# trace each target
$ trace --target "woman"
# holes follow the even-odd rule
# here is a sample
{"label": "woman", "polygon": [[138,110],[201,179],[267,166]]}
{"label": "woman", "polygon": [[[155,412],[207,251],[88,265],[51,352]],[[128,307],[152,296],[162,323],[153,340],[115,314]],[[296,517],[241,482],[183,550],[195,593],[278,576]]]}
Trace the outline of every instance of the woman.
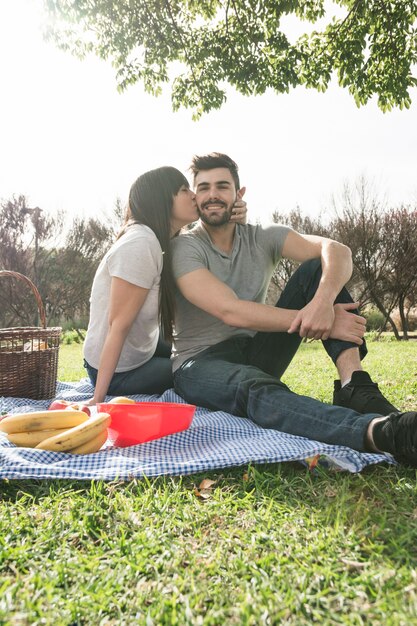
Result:
{"label": "woman", "polygon": [[[185,176],[173,167],[162,167],[142,174],[131,187],[125,223],[115,242],[99,264],[93,283],[90,304],[90,319],[84,347],[84,363],[91,381],[95,387],[94,397],[86,403],[92,405],[103,401],[106,395],[159,394],[172,386],[170,351],[175,304],[175,287],[171,266],[170,239],[178,233],[182,227],[198,219],[193,193]],[[236,221],[246,221],[246,206],[243,201],[234,205],[238,213],[232,218]],[[161,327],[165,341],[158,336]]]}

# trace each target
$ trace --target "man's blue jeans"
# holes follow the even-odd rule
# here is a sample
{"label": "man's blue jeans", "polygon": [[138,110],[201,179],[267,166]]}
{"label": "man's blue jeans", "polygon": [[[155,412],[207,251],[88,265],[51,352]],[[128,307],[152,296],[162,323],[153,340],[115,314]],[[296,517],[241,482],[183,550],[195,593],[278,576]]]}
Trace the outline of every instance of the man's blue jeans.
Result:
{"label": "man's blue jeans", "polygon": [[[160,339],[157,346],[155,353],[151,359],[143,365],[135,369],[124,372],[115,373],[112,378],[107,394],[112,395],[159,394],[163,393],[165,390],[173,387],[171,360],[170,361],[171,349],[171,345]],[[91,382],[95,387],[98,371],[84,360],[84,364]]]}
{"label": "man's blue jeans", "polygon": [[[260,426],[332,444],[344,445],[362,451],[366,450],[365,437],[369,422],[378,415],[372,414],[362,415],[350,409],[326,404],[312,398],[299,395],[291,391],[280,379],[294,356],[302,340],[298,333],[290,334],[283,332],[258,332],[253,338],[245,335],[232,338],[211,347],[185,362],[174,374],[174,389],[188,402],[216,410],[223,410],[238,416],[247,417]],[[276,307],[300,310],[312,299],[317,289],[321,275],[321,261],[316,260],[303,263],[289,280],[278,301]],[[358,345],[333,339],[328,339],[322,343],[334,363],[342,351]],[[336,299],[336,303],[352,302],[352,298],[344,288]],[[360,348],[361,359],[367,354],[365,342]]]}

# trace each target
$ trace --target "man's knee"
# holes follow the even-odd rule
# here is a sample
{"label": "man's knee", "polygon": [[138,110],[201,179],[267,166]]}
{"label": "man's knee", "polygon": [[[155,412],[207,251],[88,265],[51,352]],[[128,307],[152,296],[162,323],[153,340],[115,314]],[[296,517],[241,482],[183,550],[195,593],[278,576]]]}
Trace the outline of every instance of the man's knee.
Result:
{"label": "man's knee", "polygon": [[319,258],[315,258],[306,261],[302,263],[296,271],[301,274],[307,276],[313,276],[317,274],[317,273],[321,274],[322,270],[321,259]]}
{"label": "man's knee", "polygon": [[301,292],[305,294],[307,302],[312,297],[317,289],[320,282],[322,272],[321,259],[316,258],[305,261],[301,264],[292,275],[287,284],[285,289],[290,292],[294,289],[299,290],[301,287]]}

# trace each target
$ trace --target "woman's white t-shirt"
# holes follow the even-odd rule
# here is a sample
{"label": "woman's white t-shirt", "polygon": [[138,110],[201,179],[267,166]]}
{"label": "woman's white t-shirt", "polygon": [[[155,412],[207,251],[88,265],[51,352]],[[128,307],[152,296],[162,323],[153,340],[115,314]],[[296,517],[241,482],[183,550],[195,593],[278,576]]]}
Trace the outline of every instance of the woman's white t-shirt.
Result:
{"label": "woman's white t-shirt", "polygon": [[98,369],[100,356],[108,330],[111,278],[116,277],[138,286],[150,290],[138,315],[134,321],[125,342],[115,372],[123,372],[136,368],[147,362],[154,354],[159,336],[158,310],[160,279],[163,262],[163,255],[161,247],[153,231],[145,225],[133,224],[121,238],[116,241],[101,261],[94,278],[90,301],[90,318],[84,346],[84,357],[91,366]]}

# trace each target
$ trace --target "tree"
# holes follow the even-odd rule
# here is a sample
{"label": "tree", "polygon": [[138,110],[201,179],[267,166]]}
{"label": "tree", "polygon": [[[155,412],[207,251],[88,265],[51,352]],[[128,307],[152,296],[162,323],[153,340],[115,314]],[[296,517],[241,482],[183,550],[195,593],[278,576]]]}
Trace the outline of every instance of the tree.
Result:
{"label": "tree", "polygon": [[[171,84],[173,109],[183,106],[193,109],[196,118],[205,112],[221,107],[226,98],[225,84],[230,84],[243,95],[263,95],[269,88],[281,94],[301,84],[324,92],[335,74],[341,86],[347,88],[359,106],[365,104],[376,94],[381,110],[411,105],[410,88],[417,86],[413,65],[417,62],[417,36],[416,32],[417,0],[116,0],[43,0],[52,20],[47,35],[61,47],[81,56],[93,52],[103,59],[110,59],[116,70],[120,91],[140,80],[148,92],[158,96],[162,85],[173,79]],[[282,26],[282,19],[291,14],[314,25],[321,17],[328,23],[324,28],[303,35],[291,43]]]}
{"label": "tree", "polygon": [[[288,213],[282,213],[276,210],[272,216],[273,222],[279,224],[288,226],[298,232],[304,234],[311,234],[324,236],[328,236],[326,229],[320,222],[320,218],[314,219],[302,214],[299,206]],[[274,271],[272,276],[267,298],[268,303],[275,304],[278,298],[278,294],[282,291],[299,264],[289,259],[283,258]]]}
{"label": "tree", "polygon": [[[58,238],[62,228],[63,215],[58,213],[55,217],[45,216],[39,207],[29,208],[25,196],[21,195],[0,203],[0,269],[6,269],[18,272],[30,278],[40,292],[43,302],[46,295],[47,286],[42,281],[43,270],[53,247],[53,242]],[[37,325],[38,321],[37,306],[33,295],[28,288],[16,279],[2,278],[1,292],[2,296],[2,305],[0,313],[0,325],[5,327],[22,324]]]}
{"label": "tree", "polygon": [[408,207],[390,210],[384,217],[383,232],[383,244],[388,253],[388,260],[386,276],[387,287],[395,302],[399,312],[404,339],[408,339],[408,317],[411,309],[415,304],[415,295],[417,288],[417,210]]}
{"label": "tree", "polygon": [[396,308],[399,312],[404,339],[408,339],[408,314],[415,301],[414,295],[417,285],[417,212],[409,208],[389,208],[378,198],[369,182],[362,177],[354,185],[346,184],[341,200],[333,202],[337,216],[329,226],[330,236],[348,245],[352,251],[354,270],[353,281],[356,299],[364,305],[374,304],[384,316],[385,325],[388,321],[398,341],[402,338],[392,315]]}
{"label": "tree", "polygon": [[26,198],[22,195],[0,203],[0,269],[14,270],[21,273],[25,273],[29,264],[30,251],[23,240],[27,229],[26,208]]}
{"label": "tree", "polygon": [[[64,230],[64,215],[59,213],[53,216],[44,215],[39,207],[31,208],[27,206],[27,199],[22,195],[0,203],[0,269],[7,269],[21,273],[33,281],[39,292],[46,311],[48,325],[61,323],[65,320],[75,324],[75,320],[82,318],[85,323],[88,318],[90,292],[94,274],[101,259],[115,238],[115,234],[120,228],[122,208],[121,202],[117,200],[113,215],[101,217],[102,220],[74,218],[69,226]],[[36,301],[28,286],[15,279],[2,278],[1,287],[2,305],[0,309],[0,327],[35,325],[39,324]]]}
{"label": "tree", "polygon": [[102,257],[110,246],[114,238],[113,228],[108,224],[92,218],[87,219],[75,217],[67,233],[65,241],[61,247],[54,250],[49,262],[43,266],[42,279],[44,285],[48,285],[46,300],[46,306],[49,318],[58,322],[68,321],[77,327],[77,320],[82,320],[84,327],[88,320],[90,292],[95,272]]}

